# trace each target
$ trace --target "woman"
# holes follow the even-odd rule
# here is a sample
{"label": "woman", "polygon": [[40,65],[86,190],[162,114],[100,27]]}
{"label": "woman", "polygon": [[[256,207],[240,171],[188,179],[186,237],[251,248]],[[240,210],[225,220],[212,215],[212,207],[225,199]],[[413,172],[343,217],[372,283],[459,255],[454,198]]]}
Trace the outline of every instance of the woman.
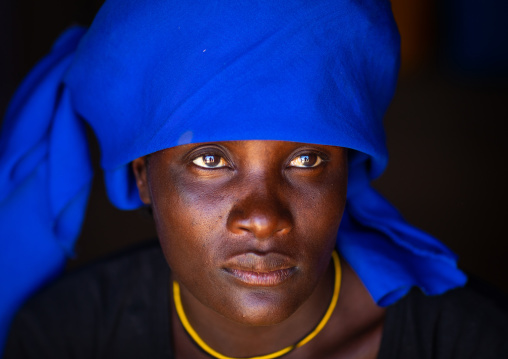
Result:
{"label": "woman", "polygon": [[[442,244],[405,223],[393,208],[370,188],[369,181],[379,175],[387,163],[381,119],[393,94],[398,67],[399,39],[387,1],[248,2],[237,4],[214,2],[106,1],[89,30],[73,29],[62,36],[49,56],[31,74],[11,104],[2,138],[2,196],[3,223],[10,238],[19,238],[10,253],[28,246],[36,252],[22,263],[12,259],[4,261],[5,271],[17,272],[17,292],[3,302],[5,318],[33,288],[56,274],[79,232],[91,176],[82,119],[91,126],[100,143],[109,198],[118,208],[131,209],[147,204],[152,209],[163,255],[158,247],[151,247],[99,264],[63,280],[29,302],[14,321],[5,357],[34,356],[224,358],[234,357],[287,358],[332,357],[461,357],[474,352],[486,357],[502,353],[506,331],[504,312],[477,294],[462,289],[428,299],[412,286],[432,296],[463,286],[467,278],[456,267],[456,257]],[[481,310],[464,317],[478,305]]]}

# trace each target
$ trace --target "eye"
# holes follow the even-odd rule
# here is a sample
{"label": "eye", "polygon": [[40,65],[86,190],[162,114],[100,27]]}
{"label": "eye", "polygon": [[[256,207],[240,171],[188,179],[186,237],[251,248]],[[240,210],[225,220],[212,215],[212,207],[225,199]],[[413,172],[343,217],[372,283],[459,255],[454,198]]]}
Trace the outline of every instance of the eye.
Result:
{"label": "eye", "polygon": [[213,154],[206,154],[198,157],[193,160],[192,162],[196,165],[200,167],[207,168],[220,168],[228,166],[228,162],[221,156]]}
{"label": "eye", "polygon": [[290,162],[289,166],[292,167],[307,168],[311,168],[319,166],[323,161],[321,157],[319,155],[310,153],[308,154],[302,154],[297,156]]}

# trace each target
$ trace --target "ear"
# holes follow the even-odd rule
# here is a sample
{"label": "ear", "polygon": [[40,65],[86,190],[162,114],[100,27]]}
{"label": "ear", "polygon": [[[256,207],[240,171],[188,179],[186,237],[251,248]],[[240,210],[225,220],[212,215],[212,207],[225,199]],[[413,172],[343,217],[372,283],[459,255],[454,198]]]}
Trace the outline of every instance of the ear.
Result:
{"label": "ear", "polygon": [[151,205],[151,197],[149,188],[147,170],[148,172],[147,163],[146,157],[141,157],[136,159],[132,161],[132,167],[138,189],[139,195],[142,202],[147,205]]}

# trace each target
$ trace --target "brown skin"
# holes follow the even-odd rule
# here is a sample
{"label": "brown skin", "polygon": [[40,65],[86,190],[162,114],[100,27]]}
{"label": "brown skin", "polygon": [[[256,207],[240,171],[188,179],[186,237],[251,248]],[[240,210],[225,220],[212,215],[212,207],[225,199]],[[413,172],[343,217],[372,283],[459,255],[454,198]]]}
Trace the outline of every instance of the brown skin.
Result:
{"label": "brown skin", "polygon": [[[161,245],[174,279],[180,283],[183,304],[190,323],[205,342],[216,350],[228,356],[245,357],[270,353],[295,343],[313,329],[327,309],[331,296],[333,284],[333,270],[330,259],[345,204],[347,181],[347,151],[339,147],[276,141],[232,141],[207,144],[183,145],[151,154],[149,167],[143,157],[132,162],[141,200],[152,208]],[[321,353],[320,357],[375,357],[379,345],[384,311],[376,307],[354,273],[345,263],[343,285],[338,307],[325,329],[310,343],[286,356],[297,358]],[[177,357],[204,357],[183,333],[181,326],[173,321]]]}

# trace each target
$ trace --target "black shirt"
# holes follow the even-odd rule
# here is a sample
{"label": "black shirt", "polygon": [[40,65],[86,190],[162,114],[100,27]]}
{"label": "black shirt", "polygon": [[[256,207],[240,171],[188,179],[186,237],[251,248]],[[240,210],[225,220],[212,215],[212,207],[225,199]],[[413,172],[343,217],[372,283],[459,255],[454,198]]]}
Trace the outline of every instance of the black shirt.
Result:
{"label": "black shirt", "polygon": [[[120,256],[106,261],[102,261],[64,277],[29,300],[16,317],[12,325],[3,359],[20,358],[87,358],[122,358],[172,358],[169,300],[169,269],[158,244],[154,243],[143,248],[127,252]],[[412,358],[508,358],[508,309],[504,297],[477,284],[453,290],[439,296],[429,297],[415,289],[402,299],[388,308],[385,321],[378,359]]]}

